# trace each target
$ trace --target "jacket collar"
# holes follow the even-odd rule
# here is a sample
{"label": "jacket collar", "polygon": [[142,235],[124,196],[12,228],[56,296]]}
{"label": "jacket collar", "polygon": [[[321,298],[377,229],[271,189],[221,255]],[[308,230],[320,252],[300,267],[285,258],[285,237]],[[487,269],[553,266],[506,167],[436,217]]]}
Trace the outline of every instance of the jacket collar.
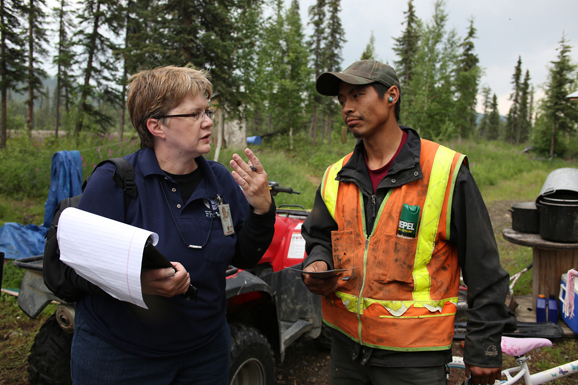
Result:
{"label": "jacket collar", "polygon": [[[401,126],[401,129],[407,132],[408,136],[406,142],[393,162],[386,177],[378,184],[378,189],[385,188],[395,188],[422,178],[423,174],[419,163],[421,147],[421,140],[418,133],[413,129],[409,127]],[[373,195],[373,189],[364,157],[365,152],[363,138],[356,145],[349,161],[344,165],[342,169],[337,175],[337,179],[341,182],[353,182],[368,195]]]}

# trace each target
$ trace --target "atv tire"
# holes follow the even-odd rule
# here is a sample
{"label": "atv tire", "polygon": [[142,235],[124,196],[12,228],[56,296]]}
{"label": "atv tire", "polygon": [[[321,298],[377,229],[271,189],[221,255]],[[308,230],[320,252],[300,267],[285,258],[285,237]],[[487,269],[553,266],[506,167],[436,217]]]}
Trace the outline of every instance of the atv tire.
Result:
{"label": "atv tire", "polygon": [[229,377],[229,385],[274,385],[275,363],[272,349],[266,337],[259,331],[255,328],[244,324],[230,324],[232,338],[231,349],[231,359]]}
{"label": "atv tire", "polygon": [[34,340],[28,360],[28,369],[30,385],[71,385],[70,369],[71,347],[73,334],[65,332],[58,323],[54,313],[41,327]]}

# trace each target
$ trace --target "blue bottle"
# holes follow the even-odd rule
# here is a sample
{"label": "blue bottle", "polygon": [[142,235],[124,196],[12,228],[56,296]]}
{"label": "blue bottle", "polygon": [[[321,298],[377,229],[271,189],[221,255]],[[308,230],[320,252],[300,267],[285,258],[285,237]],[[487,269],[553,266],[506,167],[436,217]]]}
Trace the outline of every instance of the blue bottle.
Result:
{"label": "blue bottle", "polygon": [[536,305],[536,322],[546,322],[547,320],[547,301],[544,294],[540,294],[538,297]]}
{"label": "blue bottle", "polygon": [[552,294],[548,300],[548,321],[557,324],[559,315],[558,308],[557,300],[556,299]]}

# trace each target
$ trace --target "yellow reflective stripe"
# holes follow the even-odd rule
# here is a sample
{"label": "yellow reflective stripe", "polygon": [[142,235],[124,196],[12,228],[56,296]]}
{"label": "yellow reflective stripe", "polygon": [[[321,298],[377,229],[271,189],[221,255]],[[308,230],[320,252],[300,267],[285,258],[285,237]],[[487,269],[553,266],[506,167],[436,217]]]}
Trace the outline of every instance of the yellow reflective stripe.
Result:
{"label": "yellow reflective stripe", "polygon": [[431,260],[435,244],[435,240],[441,214],[445,193],[447,187],[452,161],[455,151],[449,149],[443,146],[439,146],[433,164],[427,193],[422,213],[421,222],[419,229],[413,274],[414,284],[413,299],[418,302],[426,303],[432,300],[430,294],[431,282],[427,266]]}
{"label": "yellow reflective stripe", "polygon": [[465,159],[467,167],[467,162],[466,155],[461,154],[459,158],[457,164],[456,162],[456,167],[453,174],[452,179],[447,207],[446,224],[446,237],[449,241],[450,238],[451,212],[453,200],[453,194],[455,186],[455,182],[461,166]]}
{"label": "yellow reflective stripe", "polygon": [[381,318],[394,318],[398,319],[402,318],[409,319],[417,319],[428,318],[444,316],[453,316],[457,313],[454,312],[453,313],[435,314],[426,315],[412,316],[394,316],[382,315],[378,317]]}
{"label": "yellow reflective stripe", "polygon": [[357,313],[358,309],[358,297],[354,295],[349,294],[337,291],[336,290],[335,295],[341,299],[343,304],[349,312],[356,313]]}
{"label": "yellow reflective stripe", "polygon": [[[389,310],[397,311],[403,308],[409,309],[412,305],[415,308],[427,308],[428,306],[434,308],[443,308],[446,303],[452,303],[457,306],[458,301],[458,297],[451,297],[440,300],[431,300],[423,302],[413,300],[401,301],[381,300],[362,297],[358,297],[354,295],[338,291],[334,294],[339,298],[340,298],[343,304],[349,312],[363,314],[364,310],[374,304],[378,304]],[[413,318],[411,317],[400,317],[403,318]]]}
{"label": "yellow reflective stripe", "polygon": [[444,305],[449,302],[455,304],[457,307],[458,297],[451,297],[441,300],[431,300],[426,302],[422,302],[413,300],[405,301],[392,301],[380,300],[368,298],[362,298],[364,304],[363,309],[367,308],[373,304],[379,304],[385,307],[396,311],[404,307],[409,309],[412,305],[415,308],[425,308],[428,306],[434,308],[443,308]]}
{"label": "yellow reflective stripe", "polygon": [[327,168],[325,172],[322,180],[321,189],[321,196],[329,212],[333,219],[335,219],[335,213],[336,201],[338,192],[339,182],[335,180],[337,174],[342,168],[345,157]]}

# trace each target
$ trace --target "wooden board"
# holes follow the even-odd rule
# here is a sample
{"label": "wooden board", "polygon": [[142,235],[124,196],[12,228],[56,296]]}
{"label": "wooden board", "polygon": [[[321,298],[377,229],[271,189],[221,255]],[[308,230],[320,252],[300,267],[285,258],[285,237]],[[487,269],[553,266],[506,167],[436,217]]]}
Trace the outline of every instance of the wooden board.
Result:
{"label": "wooden board", "polygon": [[558,298],[560,289],[561,275],[568,272],[571,269],[578,269],[578,250],[550,250],[533,248],[533,270],[532,293],[535,301],[539,294],[543,294],[548,298],[552,295]]}

